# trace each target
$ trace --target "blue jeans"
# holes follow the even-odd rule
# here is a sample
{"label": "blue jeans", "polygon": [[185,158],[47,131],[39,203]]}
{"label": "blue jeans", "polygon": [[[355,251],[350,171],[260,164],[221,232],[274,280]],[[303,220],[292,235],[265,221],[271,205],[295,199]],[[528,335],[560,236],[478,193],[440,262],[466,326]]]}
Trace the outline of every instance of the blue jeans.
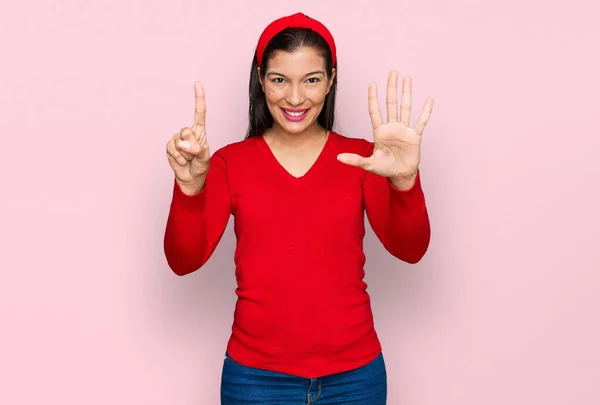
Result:
{"label": "blue jeans", "polygon": [[221,405],[305,405],[309,404],[322,405],[342,404],[349,405],[385,405],[387,396],[387,376],[383,356],[381,352],[374,360],[363,366],[353,370],[316,378],[305,378],[277,372],[248,367],[237,362],[226,353],[222,371],[221,390]]}

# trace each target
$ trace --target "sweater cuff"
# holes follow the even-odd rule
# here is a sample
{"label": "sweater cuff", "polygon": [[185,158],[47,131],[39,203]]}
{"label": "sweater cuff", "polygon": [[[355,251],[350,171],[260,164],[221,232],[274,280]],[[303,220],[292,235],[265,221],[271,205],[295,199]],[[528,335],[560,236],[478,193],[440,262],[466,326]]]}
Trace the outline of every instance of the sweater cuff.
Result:
{"label": "sweater cuff", "polygon": [[420,175],[420,171],[418,171],[413,186],[409,189],[405,190],[401,190],[395,187],[389,179],[387,179],[388,184],[390,193],[390,198],[395,201],[402,203],[408,200],[421,200],[424,198],[422,189],[421,184]]}
{"label": "sweater cuff", "polygon": [[173,203],[178,206],[190,211],[194,211],[203,210],[205,202],[206,190],[207,186],[206,181],[201,191],[193,195],[189,195],[183,192],[178,182],[174,179],[173,199]]}

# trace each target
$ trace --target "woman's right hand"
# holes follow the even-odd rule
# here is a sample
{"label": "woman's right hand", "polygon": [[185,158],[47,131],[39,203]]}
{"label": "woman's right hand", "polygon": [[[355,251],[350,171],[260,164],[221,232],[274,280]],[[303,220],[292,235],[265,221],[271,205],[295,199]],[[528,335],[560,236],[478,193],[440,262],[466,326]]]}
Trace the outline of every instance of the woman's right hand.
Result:
{"label": "woman's right hand", "polygon": [[175,134],[167,144],[167,155],[169,163],[174,172],[176,180],[184,192],[188,194],[194,194],[198,192],[203,188],[206,176],[209,169],[210,159],[209,147],[206,138],[205,118],[206,114],[206,104],[203,86],[199,82],[195,82],[195,108],[194,123],[193,127],[185,127],[179,132]]}

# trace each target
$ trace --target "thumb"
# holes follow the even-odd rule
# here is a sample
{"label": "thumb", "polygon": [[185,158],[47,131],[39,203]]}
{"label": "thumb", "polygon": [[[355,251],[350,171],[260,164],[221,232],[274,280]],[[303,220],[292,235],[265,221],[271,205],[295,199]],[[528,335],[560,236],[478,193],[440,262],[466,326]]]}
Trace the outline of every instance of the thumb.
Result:
{"label": "thumb", "polygon": [[179,142],[179,147],[190,154],[195,156],[199,154],[202,150],[201,146],[198,142],[194,141],[185,140]]}
{"label": "thumb", "polygon": [[349,153],[342,153],[337,155],[337,159],[341,162],[349,165],[365,169],[369,166],[371,162],[371,158],[366,158],[357,154]]}

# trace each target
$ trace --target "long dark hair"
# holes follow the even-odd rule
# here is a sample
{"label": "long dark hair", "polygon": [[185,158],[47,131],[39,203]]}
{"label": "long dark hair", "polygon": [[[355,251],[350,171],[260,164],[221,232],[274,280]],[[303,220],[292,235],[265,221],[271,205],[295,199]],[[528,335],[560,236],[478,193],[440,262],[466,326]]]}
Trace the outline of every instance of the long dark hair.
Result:
{"label": "long dark hair", "polygon": [[[288,52],[292,52],[301,47],[312,47],[326,60],[326,73],[329,80],[333,74],[332,69],[338,67],[332,65],[332,58],[331,51],[325,40],[317,33],[309,29],[303,28],[287,28],[274,36],[265,49],[260,70],[263,81],[266,73],[266,66],[272,53],[279,50]],[[273,125],[274,120],[267,106],[266,99],[259,80],[258,71],[258,60],[255,52],[251,68],[249,86],[249,123],[246,138],[261,135],[267,129]],[[337,73],[333,80],[330,90],[325,99],[323,108],[317,119],[319,125],[328,130],[333,129],[337,79]]]}

